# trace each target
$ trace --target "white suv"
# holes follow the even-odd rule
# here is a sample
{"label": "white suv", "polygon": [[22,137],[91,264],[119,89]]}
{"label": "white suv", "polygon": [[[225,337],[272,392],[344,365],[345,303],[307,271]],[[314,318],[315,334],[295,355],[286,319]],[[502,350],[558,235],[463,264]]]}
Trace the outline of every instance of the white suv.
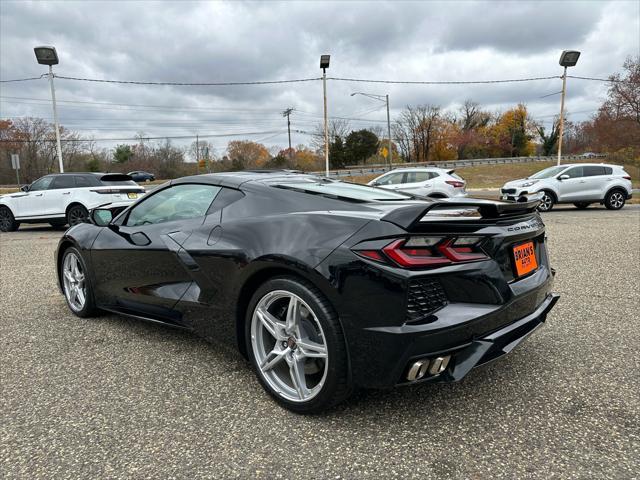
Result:
{"label": "white suv", "polygon": [[391,190],[400,190],[413,194],[435,198],[440,198],[459,197],[467,195],[465,188],[466,182],[452,170],[448,170],[439,168],[422,168],[414,167],[410,168],[395,169],[369,182],[368,185]]}
{"label": "white suv", "polygon": [[585,164],[569,164],[547,168],[527,178],[508,182],[501,188],[501,199],[517,201],[520,196],[543,191],[544,195],[539,207],[541,211],[550,211],[555,203],[572,203],[578,208],[583,209],[594,203],[604,204],[607,209],[616,210],[622,208],[627,200],[632,198],[632,184],[630,175],[620,166],[614,165],[583,163]]}
{"label": "white suv", "polygon": [[16,230],[22,222],[31,223],[49,223],[53,226],[73,225],[87,220],[89,210],[103,204],[125,201],[131,203],[145,193],[144,189],[134,182],[130,176],[121,174],[87,173],[64,173],[44,176],[29,185],[22,187],[20,192],[0,196],[0,231],[6,232]]}

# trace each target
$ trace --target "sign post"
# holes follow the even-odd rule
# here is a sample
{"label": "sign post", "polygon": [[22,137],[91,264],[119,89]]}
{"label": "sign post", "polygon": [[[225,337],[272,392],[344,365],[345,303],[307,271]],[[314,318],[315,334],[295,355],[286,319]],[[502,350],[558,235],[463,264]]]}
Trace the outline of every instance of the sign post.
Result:
{"label": "sign post", "polygon": [[19,188],[20,186],[20,180],[19,176],[20,164],[19,154],[11,154],[11,159],[12,167],[16,172],[17,184]]}

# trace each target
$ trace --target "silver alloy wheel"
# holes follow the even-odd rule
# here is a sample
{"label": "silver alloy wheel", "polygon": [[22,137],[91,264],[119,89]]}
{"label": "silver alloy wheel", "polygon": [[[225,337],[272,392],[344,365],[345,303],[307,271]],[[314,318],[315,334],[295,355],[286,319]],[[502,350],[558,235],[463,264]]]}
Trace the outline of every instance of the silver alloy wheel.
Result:
{"label": "silver alloy wheel", "polygon": [[272,389],[284,399],[294,402],[306,402],[313,398],[321,391],[326,379],[329,359],[323,329],[317,317],[308,304],[295,294],[284,290],[275,290],[264,295],[257,304],[252,315],[251,326],[251,345],[260,375]]}
{"label": "silver alloy wheel", "polygon": [[553,200],[551,196],[549,194],[545,193],[538,207],[539,210],[545,212],[551,209],[551,208],[553,204]]}
{"label": "silver alloy wheel", "polygon": [[78,312],[82,310],[86,301],[86,288],[85,275],[82,269],[82,264],[75,253],[69,252],[65,257],[63,263],[63,283],[65,296],[72,310]]}
{"label": "silver alloy wheel", "polygon": [[622,207],[624,204],[624,200],[623,195],[619,192],[615,192],[611,194],[609,201],[610,206],[614,208],[614,209],[618,209]]}

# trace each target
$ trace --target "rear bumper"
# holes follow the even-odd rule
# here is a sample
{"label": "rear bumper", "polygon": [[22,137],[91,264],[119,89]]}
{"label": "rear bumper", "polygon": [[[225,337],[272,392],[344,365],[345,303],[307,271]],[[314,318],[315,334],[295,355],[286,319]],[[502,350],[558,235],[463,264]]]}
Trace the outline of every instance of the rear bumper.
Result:
{"label": "rear bumper", "polygon": [[[545,322],[547,315],[559,299],[559,295],[550,293],[534,312],[479,339],[474,340],[469,344],[462,345],[445,352],[439,352],[438,356],[451,355],[451,360],[447,369],[439,375],[425,378],[420,381],[429,382],[454,382],[459,381],[463,378],[475,367],[491,362],[511,352],[530,335]],[[417,382],[399,382],[400,384],[419,383]]]}

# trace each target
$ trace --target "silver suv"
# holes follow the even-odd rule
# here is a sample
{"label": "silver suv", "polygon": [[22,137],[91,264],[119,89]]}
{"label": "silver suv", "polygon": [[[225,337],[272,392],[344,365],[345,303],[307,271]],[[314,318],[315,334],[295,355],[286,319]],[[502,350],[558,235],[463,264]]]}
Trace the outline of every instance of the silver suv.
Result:
{"label": "silver suv", "polygon": [[621,166],[615,165],[583,163],[585,164],[569,164],[547,168],[527,178],[508,182],[501,188],[501,199],[517,201],[519,197],[530,193],[543,192],[544,196],[539,207],[540,211],[550,211],[555,203],[572,203],[579,209],[587,208],[592,203],[604,204],[607,209],[616,210],[622,208],[627,200],[632,198],[632,188],[631,177]]}
{"label": "silver suv", "polygon": [[467,195],[465,188],[466,184],[465,180],[458,175],[454,173],[454,170],[431,167],[411,167],[396,169],[372,180],[368,185],[391,190],[398,190],[405,191],[412,194],[432,197],[433,198],[441,198],[462,197]]}

